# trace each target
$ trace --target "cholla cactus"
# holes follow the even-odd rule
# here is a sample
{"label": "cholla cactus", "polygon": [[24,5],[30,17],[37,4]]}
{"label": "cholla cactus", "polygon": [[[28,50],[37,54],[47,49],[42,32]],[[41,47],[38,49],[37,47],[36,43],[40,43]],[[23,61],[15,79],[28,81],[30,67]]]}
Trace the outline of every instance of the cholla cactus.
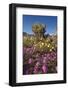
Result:
{"label": "cholla cactus", "polygon": [[46,29],[46,25],[42,24],[34,24],[33,23],[32,30],[37,37],[39,38],[40,37],[44,37],[44,33],[46,32],[45,27]]}

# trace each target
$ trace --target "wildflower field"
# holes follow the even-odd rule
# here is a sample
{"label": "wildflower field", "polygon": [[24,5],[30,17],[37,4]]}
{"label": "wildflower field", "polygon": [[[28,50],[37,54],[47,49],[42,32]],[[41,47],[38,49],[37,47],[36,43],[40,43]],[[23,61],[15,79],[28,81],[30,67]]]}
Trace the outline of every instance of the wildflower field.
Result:
{"label": "wildflower field", "polygon": [[48,35],[50,34],[45,34],[46,30],[45,31],[46,26],[42,24],[34,24],[32,27],[33,34],[31,34],[31,35],[25,32],[23,32],[23,75],[36,74],[46,74],[53,73],[57,73],[57,36],[56,34]]}

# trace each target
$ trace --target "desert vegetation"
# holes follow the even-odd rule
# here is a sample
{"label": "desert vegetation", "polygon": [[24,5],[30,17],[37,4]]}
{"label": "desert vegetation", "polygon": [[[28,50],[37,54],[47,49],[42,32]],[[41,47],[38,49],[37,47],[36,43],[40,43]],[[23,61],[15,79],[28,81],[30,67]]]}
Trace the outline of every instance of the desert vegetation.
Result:
{"label": "desert vegetation", "polygon": [[33,74],[44,74],[53,73],[57,73],[57,35],[55,34],[49,35],[51,34],[46,34],[46,25],[39,23],[35,24],[33,24],[32,27],[33,34],[29,34],[25,32],[23,32],[23,73],[24,75]]}

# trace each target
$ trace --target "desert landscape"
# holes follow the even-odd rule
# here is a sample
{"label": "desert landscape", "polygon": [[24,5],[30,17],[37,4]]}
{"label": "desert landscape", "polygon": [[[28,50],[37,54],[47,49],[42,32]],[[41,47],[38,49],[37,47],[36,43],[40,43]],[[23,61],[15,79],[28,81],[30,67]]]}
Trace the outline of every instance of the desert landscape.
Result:
{"label": "desert landscape", "polygon": [[57,34],[56,32],[52,34],[46,34],[47,30],[46,29],[46,25],[45,25],[41,23],[35,23],[31,26],[32,28],[32,30],[33,34],[30,34],[26,32],[23,32],[23,36],[22,34],[23,38],[23,75],[38,74],[47,74],[51,73],[49,74],[57,73]]}

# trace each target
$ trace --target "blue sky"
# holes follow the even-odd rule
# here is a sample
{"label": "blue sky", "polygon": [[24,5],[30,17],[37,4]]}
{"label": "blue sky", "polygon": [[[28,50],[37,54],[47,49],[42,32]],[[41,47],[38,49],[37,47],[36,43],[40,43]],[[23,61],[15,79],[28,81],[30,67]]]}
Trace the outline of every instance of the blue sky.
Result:
{"label": "blue sky", "polygon": [[56,31],[57,23],[57,16],[41,16],[27,15],[23,15],[22,19],[23,17],[23,20],[22,20],[24,24],[23,25],[23,31],[29,33],[29,34],[33,33],[32,30],[32,25],[36,23],[40,23],[46,25],[47,26],[46,29],[46,33],[51,34],[55,32]]}

